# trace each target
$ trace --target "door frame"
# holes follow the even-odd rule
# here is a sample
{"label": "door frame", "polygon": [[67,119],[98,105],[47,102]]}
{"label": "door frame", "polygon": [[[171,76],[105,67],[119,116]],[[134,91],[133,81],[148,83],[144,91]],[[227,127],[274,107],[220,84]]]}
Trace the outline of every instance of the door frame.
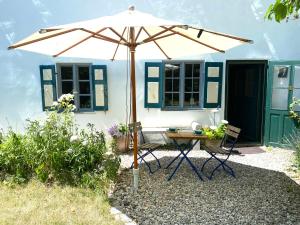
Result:
{"label": "door frame", "polygon": [[265,125],[266,105],[266,94],[267,88],[268,68],[268,60],[262,59],[263,60],[257,59],[251,60],[247,59],[243,59],[241,60],[226,60],[225,79],[225,101],[224,114],[224,118],[227,119],[228,117],[228,107],[229,87],[229,65],[233,65],[252,64],[260,64],[264,65],[264,69],[262,81],[262,98],[261,127],[260,126],[261,133],[260,142],[254,142],[253,145],[263,145],[265,140],[264,137],[266,136],[264,135],[265,129]]}

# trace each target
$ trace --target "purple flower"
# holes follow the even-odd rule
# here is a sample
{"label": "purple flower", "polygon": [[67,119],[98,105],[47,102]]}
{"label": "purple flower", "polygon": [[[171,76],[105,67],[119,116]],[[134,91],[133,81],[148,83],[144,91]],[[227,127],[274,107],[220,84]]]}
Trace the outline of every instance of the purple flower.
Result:
{"label": "purple flower", "polygon": [[108,133],[113,137],[115,138],[117,137],[121,137],[122,135],[122,134],[119,130],[118,125],[114,124],[114,125],[107,129]]}

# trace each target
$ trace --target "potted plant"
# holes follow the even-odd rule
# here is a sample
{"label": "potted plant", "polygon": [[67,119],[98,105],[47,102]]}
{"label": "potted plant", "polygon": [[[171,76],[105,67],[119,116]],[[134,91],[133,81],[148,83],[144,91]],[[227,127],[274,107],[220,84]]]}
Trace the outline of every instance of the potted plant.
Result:
{"label": "potted plant", "polygon": [[220,146],[222,140],[225,134],[226,126],[227,128],[228,121],[224,120],[221,120],[221,122],[218,126],[214,126],[206,127],[202,128],[203,132],[203,134],[207,136],[208,138],[205,142],[205,144],[215,146]]}
{"label": "potted plant", "polygon": [[108,132],[112,138],[112,142],[111,144],[114,151],[121,153],[127,152],[129,148],[129,141],[128,126],[127,128],[126,124],[120,123],[119,124],[115,124],[108,128]]}

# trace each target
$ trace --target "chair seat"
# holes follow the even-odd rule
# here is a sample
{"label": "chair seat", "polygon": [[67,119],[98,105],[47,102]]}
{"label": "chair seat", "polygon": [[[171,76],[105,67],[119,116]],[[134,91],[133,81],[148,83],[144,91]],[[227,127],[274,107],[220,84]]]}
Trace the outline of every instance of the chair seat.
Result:
{"label": "chair seat", "polygon": [[221,147],[213,145],[205,144],[207,145],[204,145],[202,146],[205,151],[212,153],[223,154],[228,155],[230,153],[230,149],[229,149],[225,147]]}
{"label": "chair seat", "polygon": [[161,144],[155,143],[146,143],[139,145],[139,149],[143,150],[144,149],[150,150],[154,150],[161,146]]}

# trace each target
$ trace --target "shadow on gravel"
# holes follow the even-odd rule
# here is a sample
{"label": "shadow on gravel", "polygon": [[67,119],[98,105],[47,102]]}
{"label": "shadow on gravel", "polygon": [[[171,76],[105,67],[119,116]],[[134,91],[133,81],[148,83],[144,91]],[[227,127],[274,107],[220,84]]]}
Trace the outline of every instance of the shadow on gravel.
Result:
{"label": "shadow on gravel", "polygon": [[[215,174],[214,179],[210,181],[206,178],[204,182],[200,181],[185,161],[171,181],[167,181],[168,176],[175,168],[161,169],[150,176],[145,165],[140,165],[140,183],[138,193],[132,193],[132,171],[128,169],[123,171],[120,175],[113,194],[110,199],[112,205],[130,217],[139,224],[176,224],[180,225],[189,224],[228,224],[232,225],[241,224],[262,224],[266,225],[271,224],[300,224],[300,186],[283,173],[249,166],[232,162],[228,162],[235,170],[237,179],[227,175],[224,171],[220,171]],[[194,164],[199,166],[203,164],[205,158],[191,158]],[[165,157],[159,160],[164,167],[173,158]],[[214,162],[210,162],[211,164],[206,167],[206,171],[212,171]],[[150,165],[155,166],[154,160]]]}

